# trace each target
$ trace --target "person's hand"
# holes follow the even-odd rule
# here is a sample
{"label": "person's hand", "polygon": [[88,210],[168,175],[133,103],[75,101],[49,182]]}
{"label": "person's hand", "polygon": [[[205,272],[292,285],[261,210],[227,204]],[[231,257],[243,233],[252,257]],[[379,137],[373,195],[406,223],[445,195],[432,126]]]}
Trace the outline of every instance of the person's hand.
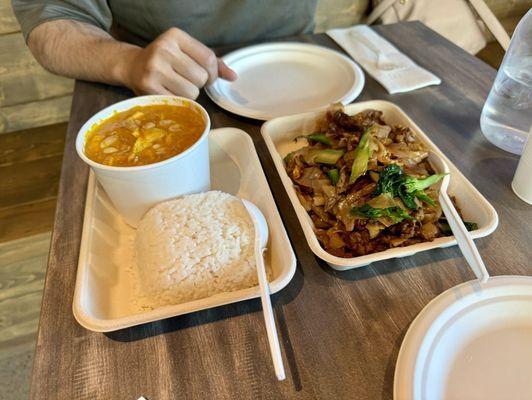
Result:
{"label": "person's hand", "polygon": [[143,49],[137,48],[125,68],[124,84],[130,88],[137,94],[170,94],[182,96],[193,99],[197,98],[200,88],[218,78],[234,81],[237,77],[236,73],[227,66],[222,60],[217,58],[213,51],[187,33],[176,28],[171,28],[155,39],[150,45]]}

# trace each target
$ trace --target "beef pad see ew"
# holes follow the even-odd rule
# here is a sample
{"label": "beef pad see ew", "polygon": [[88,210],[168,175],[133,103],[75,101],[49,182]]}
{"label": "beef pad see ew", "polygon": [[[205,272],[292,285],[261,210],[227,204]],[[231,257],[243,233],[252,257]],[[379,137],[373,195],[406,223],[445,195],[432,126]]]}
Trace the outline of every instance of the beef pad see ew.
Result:
{"label": "beef pad see ew", "polygon": [[[318,240],[326,251],[336,256],[348,258],[374,253],[395,247],[406,246],[452,234],[438,202],[438,189],[436,184],[444,174],[435,174],[428,161],[428,150],[409,127],[387,124],[381,111],[369,109],[352,116],[345,113],[342,106],[336,105],[329,108],[323,117],[317,121],[314,133],[294,139],[307,141],[305,146],[287,155],[284,160],[285,168],[293,183],[300,202],[311,217]],[[465,223],[471,231],[477,228],[475,223]]]}

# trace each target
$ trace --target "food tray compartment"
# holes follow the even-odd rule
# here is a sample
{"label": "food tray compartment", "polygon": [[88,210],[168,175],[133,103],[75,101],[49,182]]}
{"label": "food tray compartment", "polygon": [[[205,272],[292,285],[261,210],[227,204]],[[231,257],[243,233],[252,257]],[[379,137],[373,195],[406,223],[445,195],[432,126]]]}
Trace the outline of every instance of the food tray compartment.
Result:
{"label": "food tray compartment", "polygon": [[[301,225],[308,243],[315,255],[324,260],[333,268],[337,270],[346,270],[367,265],[373,262],[392,258],[409,256],[421,251],[450,246],[457,244],[454,236],[438,238],[431,242],[425,242],[403,247],[395,248],[380,252],[352,258],[343,258],[335,256],[325,251],[321,246],[313,230],[313,224],[311,218],[300,203],[290,178],[286,172],[284,166],[283,159],[288,153],[305,145],[304,141],[294,142],[295,137],[312,133],[315,128],[316,119],[321,116],[324,112],[312,112],[277,118],[266,122],[262,127],[261,132]],[[355,114],[369,108],[384,111],[384,119],[390,124],[398,124],[409,126],[426,145],[432,151],[440,155],[449,166],[451,173],[449,188],[449,193],[456,196],[458,205],[461,209],[465,220],[477,222],[478,229],[471,232],[472,238],[477,238],[487,236],[495,230],[498,224],[498,217],[494,208],[427,136],[406,114],[402,109],[390,102],[378,100],[355,103],[345,107],[345,112],[349,114]]]}
{"label": "food tray compartment", "polygon": [[[76,319],[82,326],[94,331],[111,331],[174,316],[258,297],[260,293],[258,286],[233,292],[219,294],[206,298],[176,305],[170,305],[153,309],[143,307],[135,296],[136,290],[140,282],[137,276],[133,258],[134,229],[124,223],[91,172],[89,178],[81,243],[73,305],[73,311]],[[209,135],[209,148],[211,171],[211,188],[223,191],[250,201],[258,206],[266,218],[270,233],[265,256],[266,267],[271,270],[270,290],[273,294],[285,287],[292,278],[296,268],[296,259],[251,139],[245,132],[234,128],[224,128],[211,131]]]}

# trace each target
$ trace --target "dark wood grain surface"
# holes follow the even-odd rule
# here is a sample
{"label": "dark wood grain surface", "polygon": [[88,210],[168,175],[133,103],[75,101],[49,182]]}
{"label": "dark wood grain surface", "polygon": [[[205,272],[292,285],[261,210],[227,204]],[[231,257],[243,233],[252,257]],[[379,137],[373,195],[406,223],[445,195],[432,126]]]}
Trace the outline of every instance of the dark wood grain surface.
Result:
{"label": "dark wood grain surface", "polygon": [[[259,301],[254,300],[173,318],[109,334],[92,333],[77,324],[71,310],[82,224],[88,169],[75,154],[74,141],[78,129],[91,115],[110,104],[130,96],[126,90],[96,84],[77,82],[67,140],[40,323],[30,397],[36,399],[137,399],[141,394],[150,400],[175,399],[287,399],[391,399],[395,364],[401,343],[409,324],[428,302],[446,289],[473,278],[457,247],[426,252],[407,258],[390,260],[342,273],[333,271],[311,253],[259,132],[260,123],[230,115],[213,104],[203,95],[200,100],[210,113],[214,127],[233,126],[246,130],[252,137],[298,259],[297,272],[289,285],[272,299],[280,335],[287,374],[286,382],[277,382],[272,368]],[[491,275],[514,274],[532,274],[532,209],[511,193],[510,184],[518,159],[488,143],[479,130],[480,111],[496,73],[492,68],[462,51],[418,22],[375,28],[416,62],[442,77],[443,84],[405,94],[388,95],[381,86],[368,76],[365,88],[358,100],[387,99],[400,105],[450,158],[495,207],[500,217],[499,227],[491,236],[477,241]],[[325,34],[298,38],[302,41],[338,48]]]}

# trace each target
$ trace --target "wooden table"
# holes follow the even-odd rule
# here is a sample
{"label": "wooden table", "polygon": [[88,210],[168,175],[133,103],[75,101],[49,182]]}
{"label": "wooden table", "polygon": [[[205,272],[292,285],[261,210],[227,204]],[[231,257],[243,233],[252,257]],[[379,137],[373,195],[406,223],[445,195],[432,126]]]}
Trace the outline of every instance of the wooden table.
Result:
{"label": "wooden table", "polygon": [[[287,371],[287,381],[277,382],[273,373],[259,300],[254,300],[173,318],[109,334],[89,332],[77,324],[71,311],[82,224],[88,169],[75,154],[74,141],[78,128],[95,112],[132,94],[125,90],[97,84],[77,82],[69,126],[39,329],[31,389],[31,399],[137,399],[141,394],[150,400],[175,399],[391,399],[397,354],[409,324],[428,302],[446,289],[473,278],[457,247],[428,251],[411,257],[381,262],[362,268],[340,273],[329,268],[311,253],[259,132],[260,123],[230,115],[202,96],[199,101],[209,110],[214,127],[233,126],[246,130],[253,139],[298,259],[297,271],[289,286],[272,297]],[[512,193],[510,184],[518,159],[488,143],[479,130],[480,111],[496,74],[492,68],[464,52],[418,22],[376,27],[375,29],[414,60],[442,78],[443,84],[405,94],[389,95],[369,75],[359,100],[386,99],[399,104],[449,157],[497,209],[500,219],[499,227],[491,236],[477,241],[491,275],[514,274],[532,274],[532,209]],[[297,40],[338,48],[326,35],[300,36]]]}

